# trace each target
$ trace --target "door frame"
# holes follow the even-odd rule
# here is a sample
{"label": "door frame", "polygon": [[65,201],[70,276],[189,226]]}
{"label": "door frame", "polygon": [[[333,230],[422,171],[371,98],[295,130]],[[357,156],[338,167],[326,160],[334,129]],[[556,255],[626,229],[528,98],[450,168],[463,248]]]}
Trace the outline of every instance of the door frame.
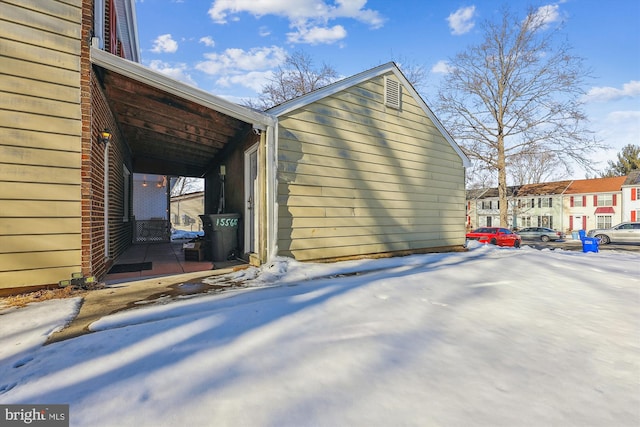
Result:
{"label": "door frame", "polygon": [[[260,199],[257,195],[258,189],[259,164],[258,159],[258,153],[259,143],[256,143],[247,149],[244,154],[244,199],[245,203],[244,222],[244,243],[245,253],[256,253],[258,249],[259,223]],[[251,166],[252,156],[255,160],[255,171]],[[252,177],[252,171],[256,173]]]}

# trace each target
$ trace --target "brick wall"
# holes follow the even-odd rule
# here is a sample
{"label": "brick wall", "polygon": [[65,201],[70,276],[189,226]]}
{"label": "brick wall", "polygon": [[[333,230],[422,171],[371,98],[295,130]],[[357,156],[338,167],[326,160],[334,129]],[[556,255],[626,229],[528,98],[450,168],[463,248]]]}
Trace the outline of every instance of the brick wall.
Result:
{"label": "brick wall", "polygon": [[[131,211],[125,216],[124,207],[125,182],[123,171],[125,164],[131,171],[131,163],[125,143],[118,131],[118,127],[99,82],[90,62],[89,42],[83,43],[81,60],[82,112],[83,127],[82,133],[82,270],[84,275],[93,275],[99,278],[104,276],[113,262],[131,243],[132,235],[131,222],[124,219],[131,217]],[[92,0],[83,0],[83,40],[90,40],[90,32],[92,28],[93,10]],[[109,250],[105,254],[105,206],[105,167],[108,162],[108,192]],[[106,151],[109,161],[105,162],[105,147],[100,138],[100,132],[106,128],[110,130],[113,136]]]}
{"label": "brick wall", "polygon": [[[87,144],[88,152],[83,158],[83,266],[96,277],[102,277],[116,258],[128,248],[132,240],[131,210],[125,216],[124,207],[125,185],[129,185],[129,194],[131,194],[131,182],[125,183],[123,165],[132,170],[125,143],[119,133],[117,124],[95,75],[91,74],[91,137]],[[104,208],[105,196],[104,170],[105,166],[105,148],[100,139],[100,133],[105,128],[111,131],[113,140],[107,145],[108,165],[108,199],[109,253],[105,254]]]}

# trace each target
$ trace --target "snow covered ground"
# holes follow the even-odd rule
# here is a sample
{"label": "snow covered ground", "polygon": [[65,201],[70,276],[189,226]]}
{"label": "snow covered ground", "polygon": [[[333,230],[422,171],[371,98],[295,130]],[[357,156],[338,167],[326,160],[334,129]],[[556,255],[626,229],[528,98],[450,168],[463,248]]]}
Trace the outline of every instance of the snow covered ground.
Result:
{"label": "snow covered ground", "polygon": [[155,304],[105,317],[91,326],[95,333],[43,347],[46,337],[71,319],[80,301],[75,299],[40,302],[24,308],[0,310],[0,404],[19,403],[42,404],[69,403],[71,426],[514,426],[518,425],[639,426],[640,422],[640,255],[611,251],[597,253],[503,248],[475,245],[466,253],[432,254],[328,264],[302,264],[282,258],[267,266],[234,274],[250,288],[216,295],[203,295]]}

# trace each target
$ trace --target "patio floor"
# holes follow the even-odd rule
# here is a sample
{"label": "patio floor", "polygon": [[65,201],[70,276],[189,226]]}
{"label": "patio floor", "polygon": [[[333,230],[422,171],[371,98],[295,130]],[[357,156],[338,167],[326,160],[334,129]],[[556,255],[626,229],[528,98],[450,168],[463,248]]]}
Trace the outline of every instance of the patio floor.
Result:
{"label": "patio floor", "polygon": [[150,277],[170,275],[226,268],[236,265],[241,265],[245,263],[238,261],[231,261],[219,262],[205,261],[185,260],[182,241],[176,242],[135,244],[130,247],[126,252],[116,259],[114,266],[120,265],[144,263],[151,262],[151,269],[129,272],[107,274],[103,280],[107,283],[111,283]]}

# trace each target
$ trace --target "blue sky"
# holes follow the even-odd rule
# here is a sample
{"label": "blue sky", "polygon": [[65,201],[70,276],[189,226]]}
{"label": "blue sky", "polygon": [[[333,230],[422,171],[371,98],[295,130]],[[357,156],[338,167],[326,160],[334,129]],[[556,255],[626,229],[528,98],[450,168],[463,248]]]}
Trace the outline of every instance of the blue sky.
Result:
{"label": "blue sky", "polygon": [[[238,102],[258,95],[270,72],[291,52],[301,50],[310,55],[318,67],[325,62],[346,77],[391,60],[422,66],[428,73],[421,95],[432,107],[448,58],[481,40],[480,25],[484,20],[496,20],[500,15],[501,3],[491,0],[463,1],[381,0],[137,0],[136,7],[142,64],[217,95]],[[627,144],[640,144],[640,3],[636,0],[570,0],[534,3],[514,0],[508,2],[512,11],[523,15],[530,5],[547,8],[555,23],[563,25],[562,34],[591,70],[594,77],[586,85],[585,109],[591,122],[589,127],[612,149],[598,154],[601,169]],[[584,178],[584,172],[576,170],[573,178]]]}

